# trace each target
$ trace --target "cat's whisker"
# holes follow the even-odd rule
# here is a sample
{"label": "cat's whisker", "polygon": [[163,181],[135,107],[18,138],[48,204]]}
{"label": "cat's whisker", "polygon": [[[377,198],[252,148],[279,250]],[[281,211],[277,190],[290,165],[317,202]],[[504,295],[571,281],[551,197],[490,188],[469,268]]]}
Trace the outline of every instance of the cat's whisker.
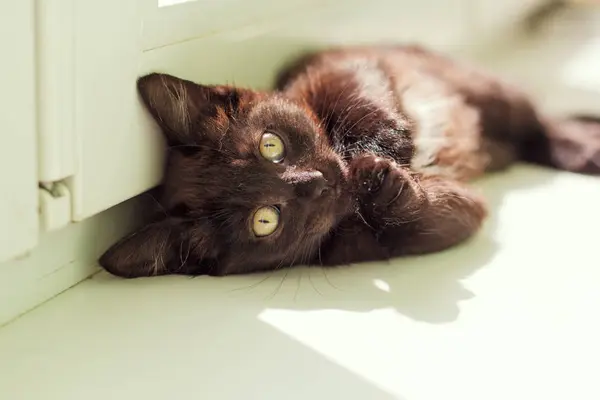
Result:
{"label": "cat's whisker", "polygon": [[[337,130],[342,128],[350,116],[353,109],[357,107],[364,107],[364,104],[361,104],[360,98],[356,97],[350,100],[349,104],[343,109],[338,121],[332,129],[332,132],[336,132]],[[345,136],[345,134],[349,131],[345,128],[343,132]]]}
{"label": "cat's whisker", "polygon": [[311,285],[316,293],[323,297],[323,295],[321,291],[316,287],[312,279],[311,273],[311,269],[313,268],[309,268],[308,274],[308,278]]}
{"label": "cat's whisker", "polygon": [[322,248],[321,244],[318,244],[318,256],[319,264],[322,268],[323,265],[321,253],[321,246]]}
{"label": "cat's whisker", "polygon": [[388,203],[386,206],[389,206],[393,204],[400,196],[403,191],[404,187],[406,183],[404,182],[402,182],[402,186],[399,189],[397,193],[394,198],[390,201]]}
{"label": "cat's whisker", "polygon": [[[254,288],[271,278],[276,272],[282,269],[282,265],[289,254],[291,250],[289,249],[284,255],[278,265],[272,270],[271,270],[269,275],[258,282],[247,288],[249,289]],[[274,291],[267,299],[272,299],[282,286],[285,279],[289,273],[290,268],[289,267],[278,287]],[[235,290],[241,290],[240,288]]]}
{"label": "cat's whisker", "polygon": [[248,291],[256,288],[261,284],[265,282],[269,279],[274,275],[275,271],[269,271],[269,273],[267,273],[265,277],[252,284],[251,285],[238,288],[232,289],[231,292],[241,291],[243,290]]}
{"label": "cat's whisker", "polygon": [[299,293],[302,281],[302,270],[298,270],[297,288],[296,289],[294,296],[294,302],[298,301],[297,300],[298,293]]}
{"label": "cat's whisker", "polygon": [[321,268],[321,270],[326,280],[330,286],[339,291],[344,291],[333,283],[330,279],[327,273],[327,268]]}
{"label": "cat's whisker", "polygon": [[143,195],[150,197],[158,207],[163,214],[167,217],[169,217],[169,215],[166,209],[158,200],[157,198],[150,193],[147,192]]}
{"label": "cat's whisker", "polygon": [[275,292],[278,292],[281,288],[283,286],[283,282],[284,282],[295,263],[298,258],[299,253],[299,249],[295,249],[294,254],[292,260],[286,269],[287,270],[278,287]]}
{"label": "cat's whisker", "polygon": [[[333,116],[341,98],[349,87],[351,86],[352,82],[349,80],[348,80],[343,88],[338,95],[338,96],[333,106],[331,108],[330,106],[331,113],[330,117]],[[335,130],[335,126],[334,128],[331,130]],[[341,115],[337,117],[341,117]],[[337,127],[337,122],[336,125]]]}
{"label": "cat's whisker", "polygon": [[375,230],[366,220],[362,214],[361,214],[359,210],[356,210],[355,212],[360,218],[364,224],[370,228],[370,229]]}
{"label": "cat's whisker", "polygon": [[368,113],[362,117],[357,121],[349,128],[345,131],[347,132],[351,132],[354,127],[356,126],[365,119],[381,111],[377,109],[374,110]]}
{"label": "cat's whisker", "polygon": [[[321,255],[320,254],[321,250],[320,243],[315,241],[313,242],[312,242],[310,247],[307,252],[306,252],[302,262],[303,264],[310,260],[308,259],[313,255],[314,251],[315,245],[317,246],[318,250],[317,249],[319,260],[321,259]],[[309,281],[315,292],[319,294],[321,296],[323,296],[322,292],[319,291],[315,285],[312,279],[311,272],[312,268],[308,267],[308,277]],[[320,261],[321,266],[322,265],[322,261]]]}
{"label": "cat's whisker", "polygon": [[[217,228],[217,232],[219,232],[223,227],[232,226],[233,226],[235,221],[234,220],[232,215],[228,215]],[[216,218],[218,218],[228,214],[228,212],[224,210],[219,216],[216,216]]]}
{"label": "cat's whisker", "polygon": [[279,284],[267,299],[268,300],[272,300],[279,291],[283,286],[283,284],[288,275],[290,271],[290,268],[288,268],[286,272],[282,278]]}
{"label": "cat's whisker", "polygon": [[191,252],[191,244],[188,240],[187,244],[188,244],[187,248],[187,252],[184,260],[183,255],[183,242],[184,244],[183,240],[180,245],[180,258],[181,264],[180,262],[179,270],[183,269],[185,265],[186,264]]}
{"label": "cat's whisker", "polygon": [[166,268],[163,257],[164,253],[165,255],[165,250],[168,244],[166,237],[163,242],[157,247],[155,251],[154,262],[152,266],[151,272],[151,276],[158,276],[160,270]]}

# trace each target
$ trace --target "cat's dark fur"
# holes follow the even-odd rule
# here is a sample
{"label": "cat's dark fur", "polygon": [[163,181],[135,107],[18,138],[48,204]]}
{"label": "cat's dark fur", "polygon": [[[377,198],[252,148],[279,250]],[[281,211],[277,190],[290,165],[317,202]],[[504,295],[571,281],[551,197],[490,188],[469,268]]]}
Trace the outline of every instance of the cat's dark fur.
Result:
{"label": "cat's dark fur", "polygon": [[[289,267],[299,264],[336,265],[444,250],[474,235],[486,216],[485,201],[464,182],[522,160],[582,173],[600,174],[600,121],[589,117],[554,122],[539,115],[526,96],[519,90],[481,72],[416,46],[390,46],[331,50],[301,58],[282,73],[272,94],[224,86],[205,86],[162,74],[150,74],[137,81],[141,98],[165,134],[170,150],[162,192],[163,216],[114,245],[101,257],[100,264],[114,275],[134,277],[168,274],[197,274],[224,275]],[[249,227],[254,210],[267,204],[280,208],[281,222],[275,233],[266,237],[257,237]],[[260,157],[258,142],[265,131],[278,133],[288,149],[284,162],[275,164]]]}

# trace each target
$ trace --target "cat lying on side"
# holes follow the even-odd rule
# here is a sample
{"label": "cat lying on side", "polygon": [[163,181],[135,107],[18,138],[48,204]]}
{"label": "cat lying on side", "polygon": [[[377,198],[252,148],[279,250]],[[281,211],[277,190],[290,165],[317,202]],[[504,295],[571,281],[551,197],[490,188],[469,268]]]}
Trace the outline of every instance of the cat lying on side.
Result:
{"label": "cat lying on side", "polygon": [[205,86],[164,74],[151,74],[138,79],[140,97],[164,133],[170,148],[161,202],[166,212],[159,218],[111,247],[99,260],[107,271],[126,278],[168,274],[225,275],[291,267],[298,264],[339,265],[440,251],[459,243],[476,233],[486,216],[485,200],[468,187],[467,182],[489,171],[498,171],[519,160],[580,173],[600,174],[600,119],[581,117],[557,121],[539,114],[526,96],[514,87],[434,52],[413,45],[335,49],[302,57],[280,73],[275,92],[262,92],[227,86]]}

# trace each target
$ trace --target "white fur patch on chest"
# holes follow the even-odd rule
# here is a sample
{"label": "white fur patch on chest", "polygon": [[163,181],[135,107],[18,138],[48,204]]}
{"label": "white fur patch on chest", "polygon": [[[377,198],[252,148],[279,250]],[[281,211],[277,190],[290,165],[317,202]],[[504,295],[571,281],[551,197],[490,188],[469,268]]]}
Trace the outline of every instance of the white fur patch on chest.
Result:
{"label": "white fur patch on chest", "polygon": [[481,153],[480,140],[479,114],[476,109],[466,104],[460,94],[454,93],[443,83],[429,76],[421,76],[417,71],[413,76],[408,76],[398,82],[398,92],[402,109],[413,122],[416,129],[413,135],[415,146],[415,152],[410,166],[417,171],[425,170],[429,173],[446,175],[458,179],[467,178],[478,173],[486,163],[485,156]]}

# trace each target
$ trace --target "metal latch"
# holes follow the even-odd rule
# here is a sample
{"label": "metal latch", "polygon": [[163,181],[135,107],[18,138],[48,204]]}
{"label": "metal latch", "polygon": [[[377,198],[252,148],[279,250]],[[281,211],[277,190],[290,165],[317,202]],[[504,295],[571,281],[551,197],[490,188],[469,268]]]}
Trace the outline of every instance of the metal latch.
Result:
{"label": "metal latch", "polygon": [[69,189],[64,183],[59,181],[59,182],[40,183],[39,188],[40,224],[41,229],[45,231],[53,231],[64,227],[70,224],[71,220],[71,195]]}

